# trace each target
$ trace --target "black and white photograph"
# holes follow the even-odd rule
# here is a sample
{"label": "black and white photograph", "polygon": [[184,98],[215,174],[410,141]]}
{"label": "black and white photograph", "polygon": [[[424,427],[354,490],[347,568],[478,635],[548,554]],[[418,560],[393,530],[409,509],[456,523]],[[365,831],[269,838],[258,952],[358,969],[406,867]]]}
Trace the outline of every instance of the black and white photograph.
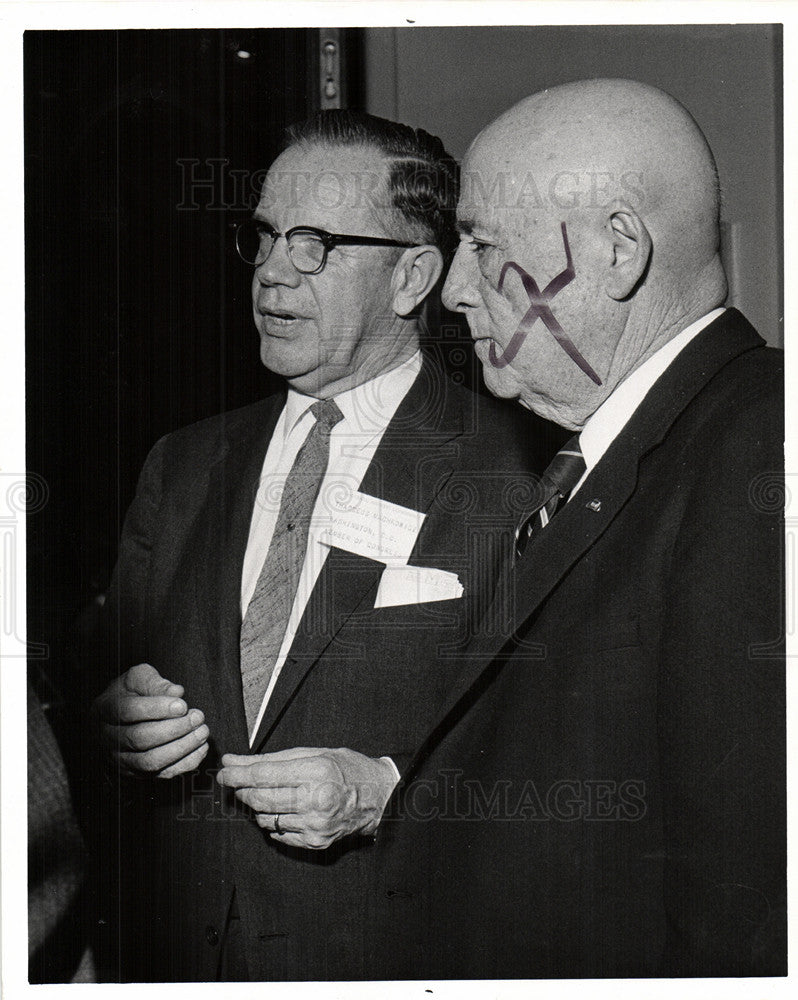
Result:
{"label": "black and white photograph", "polygon": [[787,667],[795,653],[795,548],[784,358],[791,304],[784,277],[790,258],[792,20],[783,4],[712,4],[714,18],[658,3],[577,5],[545,4],[168,4],[148,21],[147,4],[47,4],[3,27],[19,179],[6,183],[10,366],[17,402],[0,461],[3,543],[3,987],[10,997],[44,984],[257,985],[280,996],[665,996],[782,997],[788,992]]}

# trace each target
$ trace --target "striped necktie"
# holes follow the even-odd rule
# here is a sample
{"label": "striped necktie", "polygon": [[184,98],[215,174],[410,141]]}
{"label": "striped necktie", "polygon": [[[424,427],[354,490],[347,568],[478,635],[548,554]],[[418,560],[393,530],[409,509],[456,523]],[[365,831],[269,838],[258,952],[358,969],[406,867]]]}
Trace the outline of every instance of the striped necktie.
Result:
{"label": "striped necktie", "polygon": [[335,400],[317,401],[310,409],[316,421],[296,457],[284,485],[277,519],[270,545],[242,623],[240,637],[240,657],[243,695],[248,731],[252,733],[285,636],[304,564],[311,517],[328,464],[331,429],[344,417]]}
{"label": "striped necktie", "polygon": [[582,477],[586,470],[586,465],[579,444],[579,435],[577,434],[568,440],[564,446],[554,457],[541,477],[542,496],[538,505],[521,523],[516,533],[516,557],[521,558],[532,535],[544,528],[565,502],[567,497]]}

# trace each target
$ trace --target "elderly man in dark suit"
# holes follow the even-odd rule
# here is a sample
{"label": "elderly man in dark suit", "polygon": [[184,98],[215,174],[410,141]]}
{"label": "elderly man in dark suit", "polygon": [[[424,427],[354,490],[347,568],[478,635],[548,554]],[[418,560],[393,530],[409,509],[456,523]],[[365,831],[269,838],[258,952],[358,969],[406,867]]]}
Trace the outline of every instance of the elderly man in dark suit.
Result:
{"label": "elderly man in dark suit", "polygon": [[667,94],[628,80],[594,80],[557,87],[521,101],[478,135],[467,154],[457,215],[461,241],[444,288],[444,302],[466,315],[489,389],[576,432],[545,472],[536,500],[518,522],[516,552],[492,606],[427,737],[417,749],[380,829],[372,919],[376,976],[456,978],[784,975],[786,967],[782,518],[783,381],[781,352],[769,349],[739,311],[724,307],[728,287],[719,252],[719,185],[711,149],[690,114]]}
{"label": "elderly man in dark suit", "polygon": [[373,838],[392,789],[446,697],[461,646],[492,592],[519,508],[514,505],[541,442],[513,414],[449,381],[437,363],[419,352],[420,306],[437,282],[454,239],[455,166],[436,138],[401,125],[347,112],[330,112],[290,131],[288,146],[271,167],[253,220],[238,232],[238,252],[253,265],[252,298],[262,362],[287,380],[287,393],[177,432],[158,442],[147,461],[125,527],[108,609],[122,672],[95,703],[103,737],[120,771],[121,841],[110,862],[122,868],[120,978],[173,981],[224,979],[349,979],[364,975],[367,889],[374,859]]}

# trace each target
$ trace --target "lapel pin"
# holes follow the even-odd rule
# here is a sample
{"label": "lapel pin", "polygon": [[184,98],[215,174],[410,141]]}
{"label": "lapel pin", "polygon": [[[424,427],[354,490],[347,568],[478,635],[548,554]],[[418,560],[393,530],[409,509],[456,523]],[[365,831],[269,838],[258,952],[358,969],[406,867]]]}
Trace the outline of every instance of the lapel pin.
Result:
{"label": "lapel pin", "polygon": [[593,499],[586,504],[586,508],[591,510],[597,512],[601,510],[601,501],[598,499]]}

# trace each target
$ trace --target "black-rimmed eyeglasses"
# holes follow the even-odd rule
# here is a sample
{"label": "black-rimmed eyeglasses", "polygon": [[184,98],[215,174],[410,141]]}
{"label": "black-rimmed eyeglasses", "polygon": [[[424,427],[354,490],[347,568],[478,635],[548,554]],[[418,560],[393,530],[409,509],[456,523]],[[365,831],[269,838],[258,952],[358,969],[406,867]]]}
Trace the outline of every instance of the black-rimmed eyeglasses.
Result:
{"label": "black-rimmed eyeglasses", "polygon": [[278,238],[286,236],[289,256],[294,267],[302,274],[317,274],[323,270],[330,250],[339,245],[359,245],[410,248],[421,244],[398,241],[385,238],[337,234],[306,226],[293,227],[284,233],[279,233],[266,223],[248,219],[236,228],[236,246],[239,256],[248,264],[258,266],[264,263],[269,256]]}

